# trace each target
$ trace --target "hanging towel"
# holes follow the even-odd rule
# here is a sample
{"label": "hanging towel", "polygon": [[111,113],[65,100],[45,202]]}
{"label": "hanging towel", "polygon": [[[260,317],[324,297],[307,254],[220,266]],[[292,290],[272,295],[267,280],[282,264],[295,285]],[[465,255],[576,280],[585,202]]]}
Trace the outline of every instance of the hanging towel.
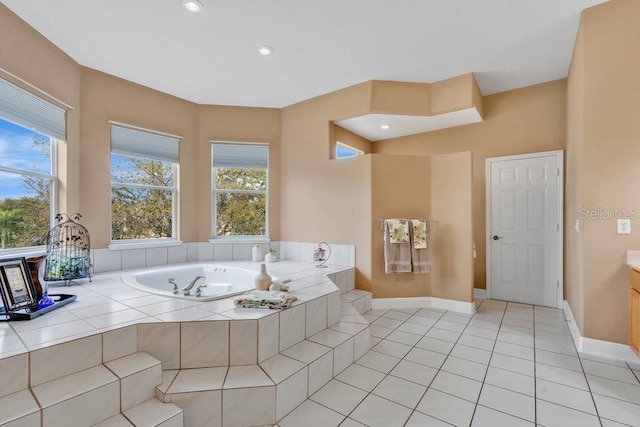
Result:
{"label": "hanging towel", "polygon": [[409,273],[412,271],[411,262],[411,248],[409,236],[409,225],[407,219],[389,219],[384,221],[384,249],[385,273],[389,274],[400,273]]}
{"label": "hanging towel", "polygon": [[422,220],[411,220],[411,224],[413,233],[413,249],[427,249],[428,245],[427,236],[428,236],[427,229],[427,225],[426,221]]}
{"label": "hanging towel", "polygon": [[385,222],[388,228],[389,234],[389,242],[393,244],[409,243],[409,224],[408,220],[404,219],[386,219]]}
{"label": "hanging towel", "polygon": [[286,292],[272,291],[262,291],[254,290],[234,298],[234,304],[236,307],[251,308],[278,309],[285,309],[291,306],[291,304],[298,298]]}
{"label": "hanging towel", "polygon": [[411,247],[412,268],[413,274],[424,273],[430,273],[432,264],[430,254],[430,233],[429,224],[427,221],[417,220],[411,220],[411,225],[410,230],[412,234],[411,237],[412,242]]}

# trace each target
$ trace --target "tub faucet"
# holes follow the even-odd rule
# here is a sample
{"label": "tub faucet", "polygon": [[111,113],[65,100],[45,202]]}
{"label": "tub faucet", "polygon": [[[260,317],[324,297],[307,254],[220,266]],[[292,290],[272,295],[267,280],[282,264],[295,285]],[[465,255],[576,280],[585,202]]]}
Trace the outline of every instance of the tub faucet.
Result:
{"label": "tub faucet", "polygon": [[198,275],[200,276],[196,276],[187,286],[183,288],[183,291],[185,296],[189,296],[190,295],[190,291],[196,283],[198,280],[207,278],[204,276],[202,276]]}

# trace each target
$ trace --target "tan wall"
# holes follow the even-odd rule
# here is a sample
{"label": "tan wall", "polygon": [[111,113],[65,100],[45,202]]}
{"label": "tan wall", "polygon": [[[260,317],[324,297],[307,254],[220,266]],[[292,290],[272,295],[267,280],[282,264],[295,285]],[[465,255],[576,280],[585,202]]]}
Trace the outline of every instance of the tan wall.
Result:
{"label": "tan wall", "polygon": [[564,149],[566,136],[566,80],[560,80],[484,97],[484,122],[372,143],[374,153],[393,154],[436,155],[468,151],[472,152],[473,162],[473,223],[474,237],[477,248],[477,257],[474,263],[474,279],[475,287],[486,288],[485,244],[485,159],[492,157]]}
{"label": "tan wall", "polygon": [[574,317],[580,330],[584,331],[584,317],[583,234],[575,232],[575,225],[579,217],[579,211],[583,204],[583,172],[582,150],[584,139],[584,77],[585,72],[584,49],[584,30],[581,24],[578,32],[569,73],[567,91],[567,138],[565,184],[565,246],[564,250],[566,299],[569,303]]}
{"label": "tan wall", "polygon": [[472,155],[470,151],[452,154],[435,156],[431,157],[431,218],[434,222],[432,226],[432,244],[433,270],[429,295],[435,297],[469,302],[473,301],[474,280],[472,250],[473,233],[472,210],[473,203],[472,186]]}
{"label": "tan wall", "polygon": [[179,237],[186,241],[194,241],[197,235],[196,224],[193,217],[195,212],[186,207],[195,205],[197,201],[195,189],[197,182],[195,163],[197,156],[197,105],[159,92],[94,70],[84,69],[82,83],[81,170],[81,211],[84,216],[84,222],[90,232],[93,248],[103,248],[110,244],[110,127],[109,120],[184,137],[180,142],[179,195],[181,210],[179,214]]}
{"label": "tan wall", "polygon": [[[431,158],[423,156],[398,156],[373,154],[372,159],[371,184],[371,235],[370,254],[372,262],[371,279],[369,290],[373,292],[374,298],[406,297],[418,297],[429,296],[429,288],[431,281],[431,274],[384,274],[384,263],[383,234],[378,218],[430,218],[431,168]],[[363,287],[358,283],[359,289]]]}
{"label": "tan wall", "polygon": [[280,240],[280,166],[280,109],[221,106],[199,106],[197,118],[198,128],[196,169],[197,185],[196,203],[198,216],[197,221],[198,226],[197,241],[205,241],[212,237],[212,210],[211,193],[212,189],[211,174],[211,141],[244,142],[269,143],[269,177],[268,223],[269,237],[273,240]]}
{"label": "tan wall", "polygon": [[362,274],[371,270],[370,244],[371,238],[371,192],[370,185],[371,165],[370,156],[360,156],[346,159],[330,160],[331,121],[362,115],[369,111],[370,83],[365,83],[285,108],[281,112],[281,240],[312,242],[324,241],[356,245],[357,284],[367,287],[370,280]]}
{"label": "tan wall", "polygon": [[[14,75],[72,107],[74,110],[67,112],[67,142],[59,145],[60,170],[59,177],[59,204],[57,209],[61,212],[74,213],[80,210],[79,201],[80,183],[79,174],[80,110],[80,93],[81,67],[48,40],[34,30],[7,8],[0,3],[0,77],[7,79],[16,84],[20,83],[6,73]],[[41,96],[42,94],[21,84],[25,88]]]}
{"label": "tan wall", "polygon": [[[578,183],[578,196],[567,215],[575,217],[575,209],[627,210],[627,217],[632,218],[630,235],[616,235],[615,214],[608,217],[581,221],[581,238],[570,237],[568,251],[577,251],[579,259],[571,259],[571,271],[579,270],[572,277],[574,287],[583,288],[570,298],[571,306],[584,313],[581,332],[585,337],[627,343],[628,302],[627,295],[628,275],[624,260],[626,250],[640,248],[640,219],[629,210],[640,207],[639,187],[640,131],[639,109],[640,101],[640,31],[640,2],[633,0],[614,0],[584,11],[581,23],[581,36],[578,41],[578,55],[574,56],[570,78],[574,87],[570,93],[572,109],[568,124],[573,140],[567,159],[577,164],[574,178]],[[569,235],[576,233],[571,229],[567,229]]]}
{"label": "tan wall", "polygon": [[279,232],[279,110],[270,109],[212,106],[202,106],[96,71],[85,69],[83,73],[82,94],[82,148],[81,165],[82,189],[81,193],[82,211],[92,238],[92,247],[106,247],[110,241],[110,161],[110,147],[109,120],[184,137],[180,143],[179,193],[179,238],[187,242],[205,241],[211,238],[211,140],[247,142],[261,142],[270,144],[270,176],[269,223],[271,238],[278,239]]}

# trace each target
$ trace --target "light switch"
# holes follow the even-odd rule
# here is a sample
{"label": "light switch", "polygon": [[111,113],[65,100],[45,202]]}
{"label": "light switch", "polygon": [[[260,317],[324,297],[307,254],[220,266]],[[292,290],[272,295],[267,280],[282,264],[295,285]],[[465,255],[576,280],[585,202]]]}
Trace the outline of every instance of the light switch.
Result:
{"label": "light switch", "polygon": [[630,219],[617,219],[617,234],[629,234],[631,233],[630,226]]}

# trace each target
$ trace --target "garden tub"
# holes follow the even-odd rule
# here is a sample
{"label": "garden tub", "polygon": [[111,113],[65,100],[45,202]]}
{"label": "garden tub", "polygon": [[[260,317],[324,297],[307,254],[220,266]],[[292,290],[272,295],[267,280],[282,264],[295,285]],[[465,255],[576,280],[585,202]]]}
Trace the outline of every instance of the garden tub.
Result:
{"label": "garden tub", "polygon": [[[122,279],[124,283],[140,290],[167,297],[205,301],[225,298],[241,294],[255,288],[255,277],[260,273],[257,271],[234,267],[215,265],[203,263],[198,264],[176,265],[170,265],[145,269],[123,274]],[[183,289],[198,276],[202,276],[189,291],[190,295],[185,295]],[[177,286],[177,293],[175,293],[173,284],[169,281],[172,280]],[[201,295],[197,296],[198,287]]]}

